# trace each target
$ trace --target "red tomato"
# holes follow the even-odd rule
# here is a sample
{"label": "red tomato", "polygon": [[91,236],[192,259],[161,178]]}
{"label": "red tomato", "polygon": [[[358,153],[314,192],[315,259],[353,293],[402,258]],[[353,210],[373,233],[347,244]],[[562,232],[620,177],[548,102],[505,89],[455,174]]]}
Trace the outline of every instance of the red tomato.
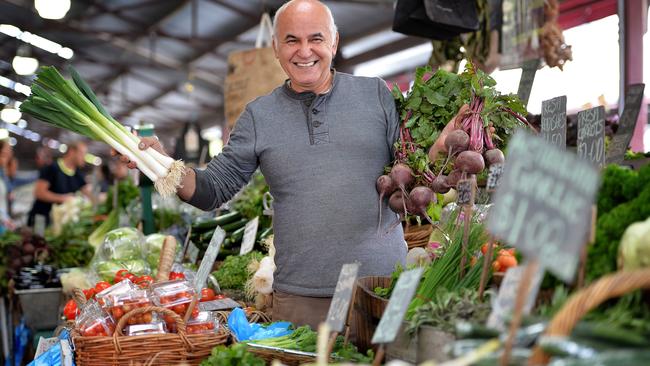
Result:
{"label": "red tomato", "polygon": [[116,272],[115,276],[119,276],[124,277],[125,273],[126,274],[130,272],[126,269],[121,269]]}
{"label": "red tomato", "polygon": [[111,283],[105,281],[104,281],[97,282],[94,289],[96,294],[106,289],[107,288],[111,287]]}
{"label": "red tomato", "polygon": [[181,272],[170,272],[169,278],[170,280],[174,280],[185,279],[185,275]]}
{"label": "red tomato", "polygon": [[126,273],[123,277],[125,278],[123,279],[128,279],[132,282],[134,282],[135,281],[137,277],[134,274],[130,273]]}
{"label": "red tomato", "polygon": [[198,306],[195,306],[192,310],[191,316],[192,318],[196,318],[199,314],[199,310]]}
{"label": "red tomato", "polygon": [[118,320],[124,315],[124,312],[122,308],[120,307],[113,307],[111,311],[114,319],[117,321]]}
{"label": "red tomato", "polygon": [[91,298],[95,295],[95,289],[92,288],[88,289],[82,290],[87,300]]}
{"label": "red tomato", "polygon": [[154,281],[152,277],[148,275],[143,275],[141,276],[136,278],[135,283],[139,283],[144,281],[147,282],[152,282]]}
{"label": "red tomato", "polygon": [[65,317],[69,320],[74,320],[79,311],[78,310],[77,305],[75,301],[71,299],[65,305],[63,311]]}
{"label": "red tomato", "polygon": [[215,296],[215,292],[213,289],[209,288],[204,288],[202,289],[201,290],[201,296],[200,300],[201,302],[208,301],[212,300]]}
{"label": "red tomato", "polygon": [[220,300],[225,298],[226,297],[222,294],[218,294],[214,296],[214,300]]}

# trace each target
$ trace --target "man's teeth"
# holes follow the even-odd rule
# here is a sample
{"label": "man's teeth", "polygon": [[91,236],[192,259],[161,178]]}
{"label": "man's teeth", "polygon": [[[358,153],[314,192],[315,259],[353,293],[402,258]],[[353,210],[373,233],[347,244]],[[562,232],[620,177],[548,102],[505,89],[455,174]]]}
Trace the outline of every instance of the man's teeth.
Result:
{"label": "man's teeth", "polygon": [[313,62],[305,63],[296,63],[297,66],[302,67],[308,67],[312,66],[317,62],[315,61],[311,61]]}

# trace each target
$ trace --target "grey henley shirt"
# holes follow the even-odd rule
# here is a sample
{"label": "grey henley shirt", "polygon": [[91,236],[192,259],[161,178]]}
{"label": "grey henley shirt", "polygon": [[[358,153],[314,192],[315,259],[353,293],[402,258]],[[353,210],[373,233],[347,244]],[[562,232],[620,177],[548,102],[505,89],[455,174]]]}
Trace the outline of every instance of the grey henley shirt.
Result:
{"label": "grey henley shirt", "polygon": [[382,201],[382,228],[377,235],[379,200],[374,184],[391,160],[393,145],[398,136],[399,122],[393,98],[382,79],[361,77],[335,72],[332,90],[320,96],[310,92],[296,93],[285,84],[272,92],[249,103],[238,120],[227,145],[221,154],[212,159],[205,170],[196,170],[196,191],[188,203],[205,210],[211,210],[226,202],[246,184],[259,165],[274,198],[274,214],[273,221],[276,271],[274,275],[274,289],[301,296],[327,297],[333,294],[342,264],[357,261],[361,263],[360,276],[389,275],[397,263],[404,263],[407,249],[401,225],[395,225],[397,217]]}

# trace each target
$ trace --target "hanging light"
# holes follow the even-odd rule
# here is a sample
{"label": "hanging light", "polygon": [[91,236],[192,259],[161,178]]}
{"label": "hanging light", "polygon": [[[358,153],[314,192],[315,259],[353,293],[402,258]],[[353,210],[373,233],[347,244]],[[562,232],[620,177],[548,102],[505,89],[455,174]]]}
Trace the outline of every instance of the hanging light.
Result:
{"label": "hanging light", "polygon": [[35,0],[35,7],[39,15],[40,16],[45,19],[62,19],[66,14],[70,8],[71,2],[70,0]]}
{"label": "hanging light", "polygon": [[15,123],[19,121],[22,115],[20,111],[14,108],[9,106],[5,106],[5,107],[0,113],[0,119],[8,123]]}
{"label": "hanging light", "polygon": [[12,65],[15,71],[19,75],[31,75],[38,69],[39,63],[37,59],[31,57],[31,51],[29,45],[23,45],[18,48],[15,58],[13,58]]}

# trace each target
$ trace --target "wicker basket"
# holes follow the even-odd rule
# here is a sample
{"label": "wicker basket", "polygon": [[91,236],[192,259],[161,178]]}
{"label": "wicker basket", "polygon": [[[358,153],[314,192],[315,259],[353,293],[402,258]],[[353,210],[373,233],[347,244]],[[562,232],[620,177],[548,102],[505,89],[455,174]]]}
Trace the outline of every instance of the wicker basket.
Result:
{"label": "wicker basket", "polygon": [[[224,329],[220,329],[218,333],[204,334],[186,334],[185,322],[174,312],[164,308],[151,306],[135,309],[124,315],[117,324],[113,337],[88,337],[73,335],[73,341],[75,349],[77,366],[156,365],[174,365],[178,364],[193,365],[199,365],[201,361],[209,356],[213,347],[227,342],[229,333]],[[130,317],[151,311],[160,313],[173,318],[177,325],[177,333],[124,337],[122,331]]]}
{"label": "wicker basket", "polygon": [[357,280],[357,285],[356,294],[354,302],[354,310],[356,313],[352,317],[354,323],[353,325],[356,330],[356,344],[360,351],[364,352],[368,349],[372,348],[371,339],[378,324],[388,303],[388,300],[378,296],[374,292],[375,287],[389,287],[391,283],[391,277],[364,277]]}
{"label": "wicker basket", "polygon": [[[608,275],[603,277],[588,287],[574,294],[563,307],[554,317],[547,328],[544,336],[569,336],[574,327],[584,315],[604,302],[610,299],[615,298],[636,290],[650,288],[650,268],[646,269],[631,271],[623,271]],[[529,361],[529,365],[546,365],[549,361],[550,357],[538,346],[533,351],[533,353]]]}
{"label": "wicker basket", "polygon": [[[72,340],[74,345],[76,364],[80,366],[165,365],[199,365],[201,361],[210,355],[213,347],[217,345],[226,343],[229,337],[228,327],[221,327],[217,333],[203,334],[187,334],[184,320],[173,311],[160,307],[150,306],[135,309],[127,313],[120,319],[112,336],[106,337],[92,337],[82,336],[74,329],[72,333]],[[172,318],[177,326],[177,333],[172,333],[137,336],[123,336],[122,332],[130,317],[148,312],[156,312]],[[176,243],[174,237],[168,236],[165,240],[160,256],[159,269],[156,281],[162,281],[168,278],[174,258]],[[85,297],[81,289],[75,289],[74,297],[80,308],[85,302]],[[198,300],[195,296],[187,312],[188,316]]]}
{"label": "wicker basket", "polygon": [[416,247],[425,247],[429,242],[429,238],[433,230],[433,226],[428,224],[426,225],[410,225],[405,228],[404,232],[405,232],[404,236],[406,241],[408,245],[409,250]]}

